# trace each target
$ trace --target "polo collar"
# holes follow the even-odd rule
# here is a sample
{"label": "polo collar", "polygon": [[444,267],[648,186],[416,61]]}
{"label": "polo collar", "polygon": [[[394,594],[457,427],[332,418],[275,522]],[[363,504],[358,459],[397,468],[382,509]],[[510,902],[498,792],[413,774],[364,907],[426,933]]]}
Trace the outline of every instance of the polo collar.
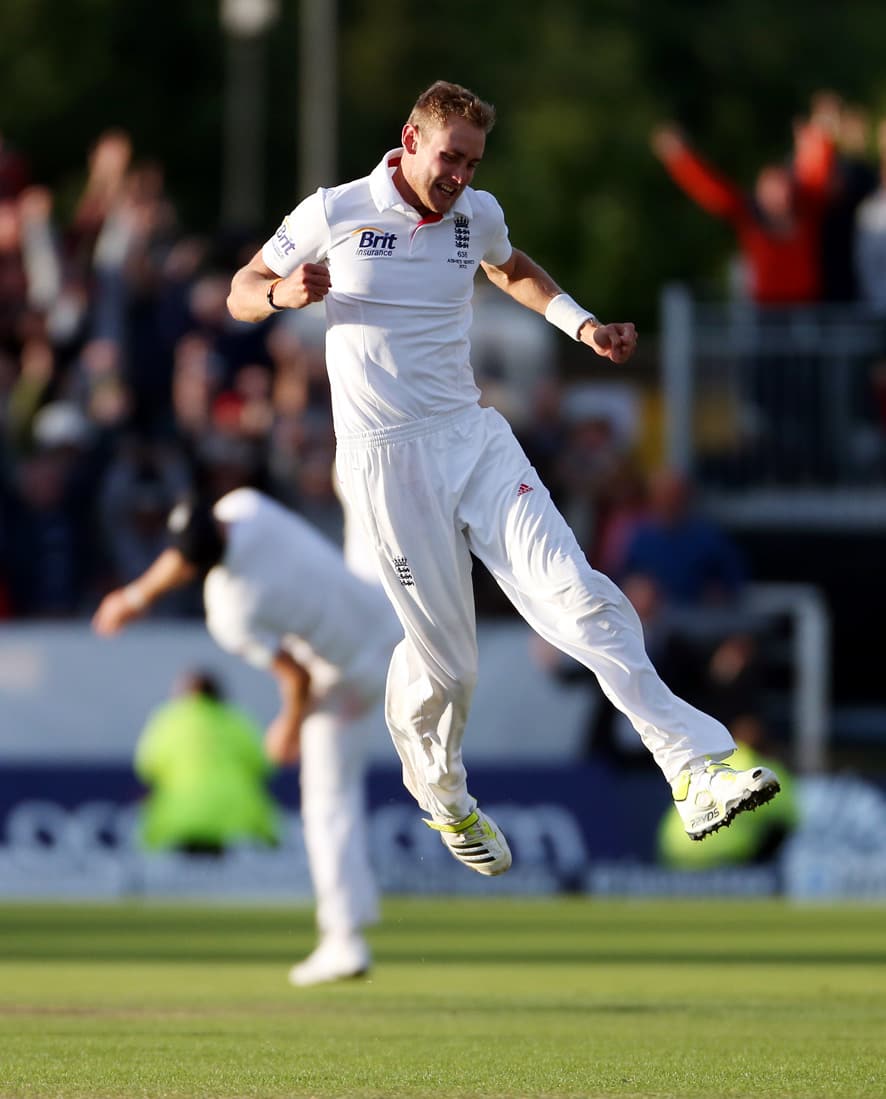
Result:
{"label": "polo collar", "polygon": [[[388,151],[369,176],[370,194],[379,212],[392,209],[412,217],[420,218],[418,211],[405,201],[393,182],[393,172],[400,162],[404,150],[399,147]],[[460,214],[468,218],[472,217],[472,207],[469,197],[469,188],[465,188],[448,213],[443,216],[441,220]]]}

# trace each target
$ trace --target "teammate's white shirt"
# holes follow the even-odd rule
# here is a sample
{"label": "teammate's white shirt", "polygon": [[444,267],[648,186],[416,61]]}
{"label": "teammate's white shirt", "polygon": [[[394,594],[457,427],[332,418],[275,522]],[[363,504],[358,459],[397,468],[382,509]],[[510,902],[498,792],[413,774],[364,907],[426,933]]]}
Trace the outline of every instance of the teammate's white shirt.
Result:
{"label": "teammate's white shirt", "polygon": [[206,577],[204,592],[207,628],[218,644],[258,667],[266,667],[282,647],[309,670],[315,694],[341,684],[369,700],[379,694],[379,665],[386,667],[390,652],[402,632],[381,589],[353,575],[345,566],[340,550],[300,517],[253,489],[239,488],[221,498],[214,506],[214,516],[227,526],[225,557]]}
{"label": "teammate's white shirt", "polygon": [[469,334],[474,277],[482,260],[501,266],[513,252],[502,211],[492,194],[466,188],[447,215],[425,220],[398,192],[391,178],[402,154],[400,149],[389,152],[369,176],[334,188],[322,188],[299,204],[262,248],[262,258],[269,268],[283,277],[305,262],[327,263],[332,286],[325,300],[327,323],[326,353],[336,434],[341,439],[457,411],[477,403],[479,396],[470,361]]}

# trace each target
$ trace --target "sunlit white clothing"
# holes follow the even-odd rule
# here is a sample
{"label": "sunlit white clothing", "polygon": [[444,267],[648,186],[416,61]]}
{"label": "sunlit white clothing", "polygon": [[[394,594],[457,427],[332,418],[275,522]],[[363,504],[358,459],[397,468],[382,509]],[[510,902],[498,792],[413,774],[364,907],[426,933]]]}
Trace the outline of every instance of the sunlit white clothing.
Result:
{"label": "sunlit white clothing", "polygon": [[438,820],[460,820],[474,808],[462,759],[462,739],[477,675],[478,653],[471,573],[471,552],[480,559],[527,622],[542,637],[594,671],[606,696],[627,716],[669,781],[698,756],[722,757],[736,749],[725,726],[674,695],[661,680],[646,654],[640,621],[632,605],[612,581],[592,567],[503,418],[495,410],[478,408],[389,433],[385,440],[339,447],[338,469],[348,495],[362,515],[369,515],[369,534],[380,564],[382,582],[407,633],[396,649],[389,673],[386,706],[388,725],[403,763],[405,783],[423,808]]}
{"label": "sunlit white clothing", "polygon": [[489,193],[466,188],[443,218],[423,219],[401,196],[391,180],[402,150],[388,152],[371,175],[339,187],[322,188],[299,204],[265,244],[261,255],[269,268],[284,277],[304,262],[327,263],[332,285],[325,299],[327,320],[326,352],[336,433],[339,438],[444,414],[476,404],[479,395],[468,355],[474,281],[481,260],[502,264],[512,252],[501,207]]}
{"label": "sunlit white clothing", "polygon": [[383,584],[406,633],[391,662],[386,700],[387,722],[402,762],[406,786],[436,822],[461,822],[473,809],[462,758],[462,740],[477,674],[476,622],[471,581],[471,552],[484,562],[521,614],[540,635],[596,672],[606,695],[625,713],[669,779],[699,755],[727,755],[735,746],[725,727],[674,696],[657,675],[645,652],[639,619],[622,592],[590,565],[504,420],[494,411],[480,408],[470,357],[469,331],[474,277],[482,261],[501,267],[513,255],[503,214],[493,196],[466,187],[447,214],[423,217],[403,199],[392,180],[403,151],[389,152],[369,177],[311,195],[291,213],[261,251],[265,265],[283,277],[305,262],[327,263],[332,285],[326,299],[327,357],[338,446],[337,467],[344,494],[373,547]]}
{"label": "sunlit white clothing", "polygon": [[385,679],[392,649],[403,634],[379,585],[369,583],[347,570],[341,551],[298,516],[255,490],[240,488],[218,500],[213,513],[226,527],[226,548],[222,562],[209,572],[204,587],[207,626],[214,639],[224,648],[260,667],[267,667],[277,650],[289,651],[311,674],[311,709],[302,726],[300,762],[301,810],[307,854],[317,902],[317,925],[323,935],[347,935],[377,920],[378,895],[367,849],[365,791],[366,744],[356,720],[375,706],[381,722]]}

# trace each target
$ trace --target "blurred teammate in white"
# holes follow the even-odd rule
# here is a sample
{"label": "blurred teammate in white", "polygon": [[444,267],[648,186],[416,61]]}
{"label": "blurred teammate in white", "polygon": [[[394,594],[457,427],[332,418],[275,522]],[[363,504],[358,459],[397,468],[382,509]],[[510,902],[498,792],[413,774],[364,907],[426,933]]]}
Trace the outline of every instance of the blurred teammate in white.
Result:
{"label": "blurred teammate in white", "polygon": [[778,792],[777,778],[763,767],[739,773],[719,763],[736,749],[723,725],[677,698],[661,681],[647,657],[637,615],[615,584],[592,568],[501,415],[480,405],[470,360],[469,333],[474,278],[480,266],[494,285],[603,357],[623,364],[635,350],[636,332],[632,323],[602,323],[563,292],[546,272],[510,243],[502,210],[492,195],[469,187],[494,121],[494,109],[463,87],[440,81],[420,95],[402,131],[402,147],[389,151],[368,177],[319,191],[298,204],[260,251],[234,277],[227,305],[235,318],[256,323],[276,311],[326,301],[327,355],[337,442],[337,468],[342,490],[373,546],[385,588],[406,631],[389,670],[386,712],[407,785],[454,856],[484,875],[504,872],[512,862],[506,839],[469,794],[461,742],[477,674],[476,624],[471,581],[471,551],[484,562],[520,613],[541,636],[590,668],[615,706],[626,714],[668,779],[688,832],[698,839]]}
{"label": "blurred teammate in white", "polygon": [[362,929],[378,920],[377,890],[367,851],[364,785],[366,738],[355,721],[376,705],[381,709],[387,666],[402,632],[380,587],[348,569],[339,549],[298,516],[252,488],[238,488],[213,504],[181,503],[170,513],[171,544],[138,579],[104,597],[92,621],[98,634],[111,635],[142,614],[165,593],[205,575],[204,596],[207,629],[218,644],[256,666],[269,669],[278,681],[281,708],[265,733],[266,752],[278,765],[300,761],[301,810],[307,854],[317,902],[318,946],[308,958],[290,970],[290,981],[300,986],[364,974],[371,960]]}

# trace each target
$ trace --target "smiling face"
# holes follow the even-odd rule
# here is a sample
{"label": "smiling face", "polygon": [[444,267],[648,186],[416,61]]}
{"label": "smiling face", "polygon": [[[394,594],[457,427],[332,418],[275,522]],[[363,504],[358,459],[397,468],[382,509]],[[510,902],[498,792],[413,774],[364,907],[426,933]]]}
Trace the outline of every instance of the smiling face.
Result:
{"label": "smiling face", "polygon": [[484,152],[486,136],[485,130],[462,118],[454,117],[441,124],[430,121],[416,125],[408,122],[404,127],[402,140],[404,152],[401,163],[394,175],[394,182],[403,197],[422,214],[445,214],[450,210],[464,189],[471,181]]}

